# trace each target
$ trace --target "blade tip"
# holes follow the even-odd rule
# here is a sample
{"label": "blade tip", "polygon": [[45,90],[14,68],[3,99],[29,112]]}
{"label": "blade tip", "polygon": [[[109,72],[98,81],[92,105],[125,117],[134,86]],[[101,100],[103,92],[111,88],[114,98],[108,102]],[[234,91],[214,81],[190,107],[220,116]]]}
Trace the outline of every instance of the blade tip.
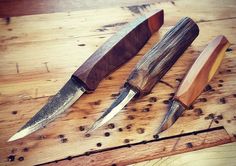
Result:
{"label": "blade tip", "polygon": [[15,134],[8,139],[7,142],[11,142],[16,140],[20,138],[17,137],[17,133]]}
{"label": "blade tip", "polygon": [[30,134],[30,132],[31,134],[30,129],[26,128],[24,129],[19,131],[14,134],[13,136],[9,138],[7,142],[9,142],[17,140],[26,136]]}
{"label": "blade tip", "polygon": [[97,129],[99,127],[96,125],[96,121],[85,133],[90,133]]}

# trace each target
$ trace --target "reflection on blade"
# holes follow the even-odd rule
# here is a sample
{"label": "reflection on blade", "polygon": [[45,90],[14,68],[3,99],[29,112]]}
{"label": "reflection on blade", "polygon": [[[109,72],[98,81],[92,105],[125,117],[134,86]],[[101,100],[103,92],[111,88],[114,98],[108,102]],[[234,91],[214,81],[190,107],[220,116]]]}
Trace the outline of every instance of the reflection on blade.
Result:
{"label": "reflection on blade", "polygon": [[156,134],[158,134],[162,132],[167,129],[175,123],[175,122],[181,115],[185,109],[180,102],[179,102],[175,100],[173,100],[171,107],[168,111],[164,118],[164,119],[161,124],[159,128],[158,129]]}
{"label": "reflection on blade", "polygon": [[7,142],[12,141],[18,139],[30,134],[35,131],[39,129],[44,127],[47,124],[55,119],[58,115],[62,113],[74,103],[85,91],[85,89],[80,85],[72,79],[70,79],[65,85],[48,103],[37,113],[14,135]]}
{"label": "reflection on blade", "polygon": [[87,132],[92,131],[100,127],[111,119],[118,113],[122,110],[125,105],[135,96],[137,92],[132,89],[127,87],[126,89],[125,87],[117,98],[112,104],[103,114],[92,126]]}

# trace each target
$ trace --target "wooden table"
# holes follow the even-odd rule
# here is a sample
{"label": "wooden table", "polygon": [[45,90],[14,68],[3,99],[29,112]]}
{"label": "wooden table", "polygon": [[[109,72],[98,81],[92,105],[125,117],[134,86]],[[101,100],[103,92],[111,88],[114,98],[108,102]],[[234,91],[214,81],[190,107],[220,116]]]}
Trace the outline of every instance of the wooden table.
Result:
{"label": "wooden table", "polygon": [[[4,11],[0,14],[6,18],[1,18],[0,25],[0,139],[0,165],[33,165],[37,164],[60,165],[124,165],[210,147],[235,141],[236,107],[236,44],[236,5],[234,0],[222,1],[211,0],[203,1],[178,0],[162,2],[136,5],[127,6],[124,2],[121,7],[106,6],[105,8],[94,8],[78,11],[50,13],[33,15],[10,17]],[[6,141],[47,102],[47,100],[57,92],[69,78],[73,71],[81,65],[93,52],[122,26],[142,14],[157,9],[164,9],[165,15],[165,23],[159,32],[155,33],[142,50],[134,58],[101,82],[95,93],[83,95],[66,113],[43,129],[17,141],[8,143]],[[167,30],[171,28],[178,20],[185,16],[193,18],[198,24],[200,28],[199,36],[158,85],[156,85],[151,94],[140,99],[129,103],[123,112],[110,121],[116,127],[112,128],[107,125],[88,135],[85,134],[86,129],[92,124],[111,103],[133,67],[151,46],[161,38]],[[173,127],[159,135],[159,139],[152,138],[156,130],[167,110],[166,102],[176,90],[181,80],[191,65],[209,41],[219,34],[225,35],[231,43],[219,71],[209,85],[216,91],[205,91],[194,104],[192,109],[185,112]],[[17,15],[17,11],[9,12],[11,16]],[[157,100],[149,100],[154,96]]]}

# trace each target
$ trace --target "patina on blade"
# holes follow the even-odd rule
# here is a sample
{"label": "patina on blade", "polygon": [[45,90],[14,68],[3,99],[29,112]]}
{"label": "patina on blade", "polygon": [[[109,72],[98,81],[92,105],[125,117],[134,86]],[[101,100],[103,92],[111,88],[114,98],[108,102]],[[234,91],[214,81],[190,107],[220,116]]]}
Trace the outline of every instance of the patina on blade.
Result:
{"label": "patina on blade", "polygon": [[87,132],[90,132],[98,128],[107,122],[111,119],[122,110],[125,105],[135,96],[137,92],[131,88],[129,87],[124,87],[120,94],[112,104],[102,115],[92,126]]}
{"label": "patina on blade", "polygon": [[64,86],[49,102],[24,125],[16,134],[11,137],[8,141],[12,141],[23,137],[30,134],[39,129],[44,127],[47,124],[55,119],[58,115],[62,113],[74,103],[85,91],[85,89],[77,83],[77,81],[71,78]]}

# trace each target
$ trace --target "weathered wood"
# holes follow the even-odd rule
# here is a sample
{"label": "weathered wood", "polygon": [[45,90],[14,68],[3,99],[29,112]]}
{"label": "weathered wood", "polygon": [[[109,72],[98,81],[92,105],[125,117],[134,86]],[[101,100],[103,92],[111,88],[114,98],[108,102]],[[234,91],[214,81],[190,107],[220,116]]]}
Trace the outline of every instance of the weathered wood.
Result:
{"label": "weathered wood", "polygon": [[[59,13],[17,17],[10,18],[10,23],[6,25],[6,20],[0,20],[0,109],[1,113],[0,120],[0,163],[4,165],[12,164],[25,165],[33,165],[66,158],[70,156],[77,156],[95,150],[99,150],[123,145],[135,143],[145,140],[153,140],[153,135],[156,128],[160,123],[167,110],[167,104],[168,100],[176,90],[180,82],[194,61],[212,38],[220,34],[225,35],[232,44],[226,53],[219,71],[209,83],[215,92],[208,91],[202,93],[193,105],[193,109],[185,111],[175,124],[160,135],[161,138],[215,127],[222,126],[221,121],[229,119],[215,120],[225,110],[233,112],[236,108],[235,70],[236,62],[235,30],[236,16],[235,0],[223,1],[212,0],[195,2],[187,0],[174,1],[175,5],[169,2],[149,5],[144,8],[119,8],[112,8],[64,13]],[[124,22],[129,22],[142,13],[161,8],[165,9],[165,23],[158,33],[154,34],[138,55],[101,82],[93,94],[85,95],[70,108],[68,112],[45,128],[21,140],[10,143],[5,142],[46,103],[49,97],[54,95],[64,84],[78,67],[101,45],[119,29]],[[161,82],[153,88],[152,93],[134,102],[130,102],[123,112],[122,112],[111,121],[115,125],[104,126],[91,134],[85,136],[85,131],[111,103],[133,68],[145,53],[180,19],[185,16],[189,16],[196,22],[201,30],[199,36],[163,78]],[[225,131],[222,138],[210,134],[214,140],[222,139],[222,141],[216,141],[213,145],[218,145],[227,140]],[[9,162],[7,158],[15,154],[15,161]],[[19,161],[18,157],[24,157],[24,161]],[[126,163],[136,162],[133,158]],[[110,152],[110,161],[114,155]],[[117,164],[124,158],[118,158]],[[151,149],[147,147],[146,154]],[[137,158],[146,159],[137,155]],[[156,157],[158,154],[150,154]],[[215,118],[211,118],[213,113]],[[192,140],[192,136],[188,139]]]}
{"label": "weathered wood", "polygon": [[154,33],[159,30],[163,23],[164,19],[163,10],[158,10],[147,15],[140,17],[136,20],[130,23],[124,27],[113,36],[107,41],[97,50],[77,69],[72,77],[76,79],[84,85],[87,91],[94,91],[97,87],[101,80],[118,68],[120,67],[129,60],[134,57],[145,44],[152,35]]}
{"label": "weathered wood", "polygon": [[[85,10],[103,8],[107,8],[112,6],[114,7],[127,6],[133,9],[140,7],[145,7],[147,3],[147,1],[145,0],[134,0],[136,1],[130,0],[118,0],[120,1],[114,0],[85,0],[87,1],[81,0],[66,0],[68,1],[60,0],[35,0],[31,2],[32,1],[22,0],[21,1],[15,0],[3,0],[1,1],[0,10],[0,17],[5,17],[20,16],[24,15],[43,14],[47,13],[64,12],[68,12],[81,10]],[[164,1],[171,1],[169,0],[148,0],[148,4],[149,3],[154,3]]]}
{"label": "weathered wood", "polygon": [[103,166],[110,165],[128,165],[131,161],[136,163],[142,161],[155,158],[159,158],[176,154],[180,153],[185,152],[193,151],[213,146],[230,142],[230,137],[226,133],[224,129],[217,130],[206,132],[193,134],[171,138],[158,141],[145,142],[141,142],[134,145],[129,145],[112,149],[105,150],[98,153],[85,154],[75,158],[69,157],[68,160],[63,160],[45,164],[46,165],[56,165],[62,166],[68,164],[73,166],[80,165],[99,165]]}
{"label": "weathered wood", "polygon": [[228,40],[223,36],[217,36],[216,38],[212,40],[199,56],[198,58],[188,72],[185,77],[178,89],[174,98],[181,102],[184,106],[189,107],[200,94],[201,94],[205,87],[209,90],[211,90],[209,86],[207,86],[207,85],[217,71],[219,67],[223,60],[225,53],[226,49],[228,48],[230,44]]}
{"label": "weathered wood", "polygon": [[[165,165],[172,166],[183,166],[181,165],[190,166],[195,166],[202,165],[200,166],[215,165],[234,165],[236,156],[236,143],[234,142],[235,143],[230,143],[222,145],[204,149],[186,153],[160,158],[154,160],[150,160],[130,165],[128,166],[161,166]],[[190,143],[189,146],[191,146]]]}
{"label": "weathered wood", "polygon": [[175,63],[184,52],[191,44],[198,35],[199,33],[199,29],[196,23],[190,18],[187,17],[182,19],[177,23],[175,27],[168,31],[161,40],[161,41],[154,45],[144,56],[138,63],[131,73],[127,80],[127,85],[132,87],[138,91],[138,96],[140,97],[144,95],[149,94],[153,88],[161,79]]}

